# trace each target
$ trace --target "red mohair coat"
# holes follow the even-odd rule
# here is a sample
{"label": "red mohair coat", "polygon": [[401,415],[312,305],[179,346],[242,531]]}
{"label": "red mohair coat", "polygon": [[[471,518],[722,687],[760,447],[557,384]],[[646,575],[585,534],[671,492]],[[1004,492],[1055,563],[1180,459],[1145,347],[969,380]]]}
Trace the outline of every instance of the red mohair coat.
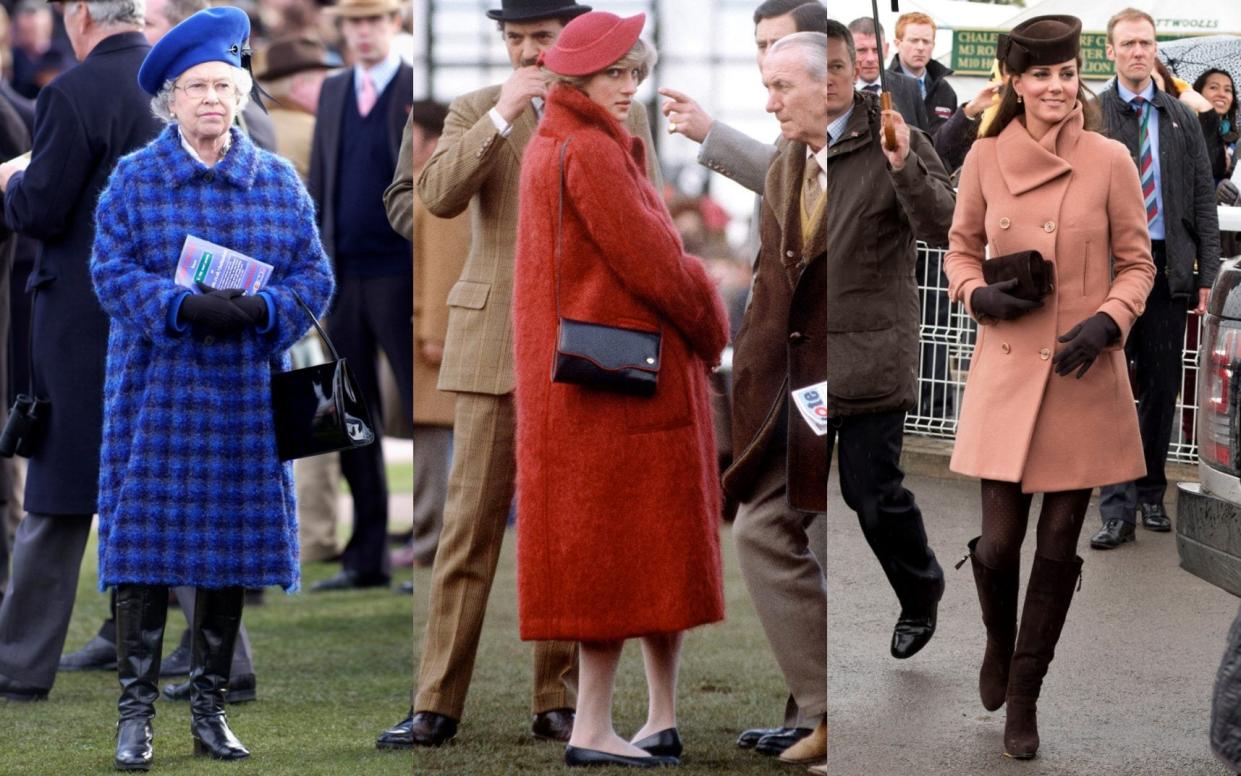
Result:
{"label": "red mohair coat", "polygon": [[[727,315],[700,259],[687,255],[661,198],[645,174],[645,146],[581,91],[562,84],[550,92],[538,132],[523,152],[514,299],[518,477],[518,589],[521,638],[528,640],[611,640],[681,630],[723,619],[722,581],[718,540],[720,493],[706,376],[727,342]],[[662,354],[657,393],[649,398],[624,396],[551,381],[557,326],[554,270],[560,151],[567,137],[561,265],[561,313],[567,318],[662,332]]]}

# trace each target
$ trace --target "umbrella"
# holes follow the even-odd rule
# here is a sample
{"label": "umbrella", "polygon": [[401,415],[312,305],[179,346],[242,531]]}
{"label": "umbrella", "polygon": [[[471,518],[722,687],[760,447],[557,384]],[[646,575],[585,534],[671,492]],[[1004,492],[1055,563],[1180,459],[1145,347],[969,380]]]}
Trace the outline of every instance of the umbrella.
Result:
{"label": "umbrella", "polygon": [[1183,38],[1159,43],[1159,54],[1171,71],[1181,79],[1192,83],[1206,70],[1214,68],[1227,71],[1237,79],[1241,78],[1241,36],[1216,35],[1214,36]]}
{"label": "umbrella", "polygon": [[[880,59],[880,74],[881,106],[883,110],[892,110],[892,98],[887,86],[887,78],[882,59]],[[885,124],[883,145],[885,149],[892,150],[896,149],[895,129],[891,126]],[[879,14],[877,8],[877,0],[872,0],[872,15],[875,31],[880,30]],[[893,13],[899,12],[898,0],[890,0]],[[880,40],[877,34],[876,40]],[[882,49],[879,54],[882,56]]]}

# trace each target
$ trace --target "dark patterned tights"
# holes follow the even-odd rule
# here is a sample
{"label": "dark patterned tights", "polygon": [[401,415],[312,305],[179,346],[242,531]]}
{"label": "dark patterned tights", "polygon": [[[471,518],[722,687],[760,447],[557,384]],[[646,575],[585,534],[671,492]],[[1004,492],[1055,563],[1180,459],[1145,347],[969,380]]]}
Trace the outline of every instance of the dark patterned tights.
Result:
{"label": "dark patterned tights", "polygon": [[[981,481],[982,511],[982,535],[976,550],[981,561],[992,568],[1010,568],[1019,564],[1021,546],[1026,533],[1032,495],[1022,493],[1020,483],[985,480]],[[1044,493],[1037,525],[1037,554],[1052,560],[1071,561],[1076,557],[1076,548],[1091,495],[1091,489]]]}

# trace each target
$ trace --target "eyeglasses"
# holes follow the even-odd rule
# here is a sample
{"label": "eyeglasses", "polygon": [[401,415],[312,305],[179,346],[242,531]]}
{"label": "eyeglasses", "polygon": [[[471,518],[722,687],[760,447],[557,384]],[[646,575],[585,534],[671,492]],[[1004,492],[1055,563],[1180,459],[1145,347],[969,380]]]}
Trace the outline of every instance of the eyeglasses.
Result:
{"label": "eyeglasses", "polygon": [[213,83],[202,81],[193,81],[183,86],[174,85],[174,89],[180,89],[190,98],[199,100],[205,98],[210,90],[214,89],[215,94],[222,99],[229,99],[235,95],[236,87],[232,81],[217,81]]}

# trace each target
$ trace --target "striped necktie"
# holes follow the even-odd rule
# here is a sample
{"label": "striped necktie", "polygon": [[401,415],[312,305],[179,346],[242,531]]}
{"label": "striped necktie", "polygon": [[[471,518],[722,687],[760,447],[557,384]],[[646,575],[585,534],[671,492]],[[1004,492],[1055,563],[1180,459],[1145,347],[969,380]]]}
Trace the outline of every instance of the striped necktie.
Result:
{"label": "striped necktie", "polygon": [[876,83],[872,83],[864,86],[862,90],[874,94],[878,94],[881,92],[881,88],[880,84]]}
{"label": "striped necktie", "polygon": [[1156,195],[1156,184],[1149,127],[1152,105],[1143,96],[1136,96],[1130,101],[1139,117],[1138,143],[1139,147],[1139,174],[1145,203],[1148,226],[1158,217],[1158,205]]}
{"label": "striped necktie", "polygon": [[808,156],[805,166],[802,193],[802,204],[808,214],[813,214],[823,190],[818,179],[820,168],[816,157]]}

